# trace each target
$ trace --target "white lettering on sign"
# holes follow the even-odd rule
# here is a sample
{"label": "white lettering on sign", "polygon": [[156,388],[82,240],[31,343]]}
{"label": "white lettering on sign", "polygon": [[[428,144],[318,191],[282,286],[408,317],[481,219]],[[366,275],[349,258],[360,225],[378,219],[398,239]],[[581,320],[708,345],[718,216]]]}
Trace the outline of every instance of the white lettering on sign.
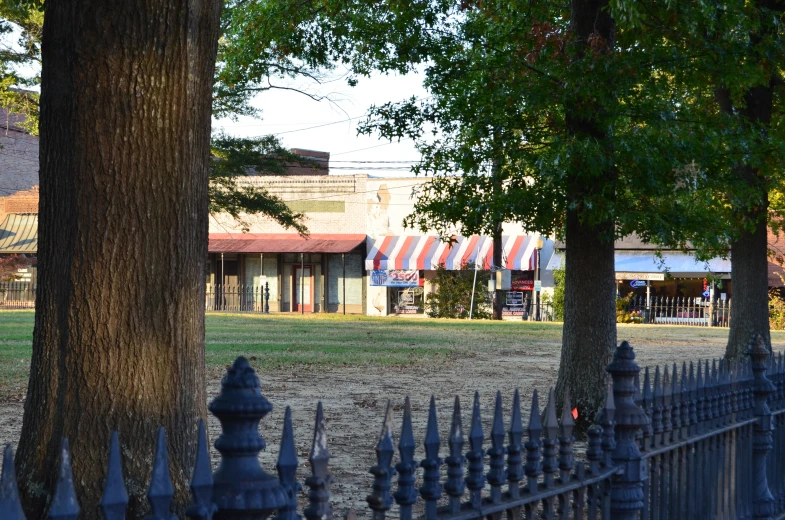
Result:
{"label": "white lettering on sign", "polygon": [[642,280],[661,281],[665,280],[665,273],[644,273],[622,272],[616,272],[616,280]]}
{"label": "white lettering on sign", "polygon": [[28,269],[26,268],[18,268],[17,271],[19,273],[27,273],[28,271]]}

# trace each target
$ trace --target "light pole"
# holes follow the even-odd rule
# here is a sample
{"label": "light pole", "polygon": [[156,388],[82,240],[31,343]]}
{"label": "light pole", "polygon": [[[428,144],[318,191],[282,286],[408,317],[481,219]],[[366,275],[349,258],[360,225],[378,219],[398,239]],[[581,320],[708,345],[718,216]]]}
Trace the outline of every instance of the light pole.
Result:
{"label": "light pole", "polygon": [[536,295],[536,314],[535,321],[541,321],[540,306],[540,290],[536,287],[536,283],[541,281],[540,275],[541,259],[540,261],[542,247],[543,249],[544,242],[542,238],[538,236],[535,246],[536,246],[537,253],[536,274],[535,287],[534,287]]}

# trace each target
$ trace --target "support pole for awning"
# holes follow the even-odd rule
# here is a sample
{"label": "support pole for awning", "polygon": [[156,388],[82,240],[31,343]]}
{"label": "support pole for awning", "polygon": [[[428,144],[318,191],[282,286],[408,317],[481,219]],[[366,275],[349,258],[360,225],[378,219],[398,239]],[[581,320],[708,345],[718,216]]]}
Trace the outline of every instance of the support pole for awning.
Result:
{"label": "support pole for awning", "polygon": [[346,254],[342,253],[342,261],[343,275],[342,279],[343,287],[343,297],[342,301],[343,305],[343,314],[346,315],[346,272],[345,255]]}
{"label": "support pole for awning", "polygon": [[301,314],[304,314],[304,282],[303,284],[304,278],[304,254],[300,252],[301,256],[301,262],[300,285],[300,300]]}

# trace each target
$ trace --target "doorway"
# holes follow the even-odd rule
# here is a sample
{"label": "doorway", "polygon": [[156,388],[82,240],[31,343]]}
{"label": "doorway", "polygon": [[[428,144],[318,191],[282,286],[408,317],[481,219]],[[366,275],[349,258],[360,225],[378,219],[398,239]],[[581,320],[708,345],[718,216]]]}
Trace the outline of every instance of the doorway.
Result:
{"label": "doorway", "polygon": [[293,266],[293,275],[294,277],[292,301],[292,312],[313,312],[313,294],[312,269],[309,264],[304,266]]}

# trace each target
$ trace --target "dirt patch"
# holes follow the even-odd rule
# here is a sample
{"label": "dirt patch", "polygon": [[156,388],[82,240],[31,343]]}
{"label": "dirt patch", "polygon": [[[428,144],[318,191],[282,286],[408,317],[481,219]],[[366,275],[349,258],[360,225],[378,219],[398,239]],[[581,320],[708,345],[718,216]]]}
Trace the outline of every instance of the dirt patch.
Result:
{"label": "dirt patch", "polygon": [[[460,358],[426,366],[310,368],[266,373],[262,367],[255,366],[262,381],[262,392],[274,405],[274,411],[262,422],[261,431],[269,445],[260,457],[266,471],[274,472],[285,406],[292,407],[297,449],[301,464],[300,481],[308,474],[307,457],[310,446],[316,403],[320,399],[324,404],[331,461],[333,505],[336,513],[341,514],[351,508],[363,512],[368,511],[364,498],[369,493],[372,477],[367,471],[375,462],[374,448],[381,426],[387,399],[391,400],[396,410],[394,417],[399,429],[404,397],[410,395],[415,437],[420,443],[426,426],[428,404],[431,394],[435,394],[440,428],[443,440],[447,437],[454,396],[460,397],[464,413],[464,424],[468,423],[473,392],[479,390],[484,424],[489,428],[495,393],[501,391],[504,401],[505,417],[509,417],[509,410],[514,389],[519,387],[526,419],[533,388],[544,391],[555,382],[559,357],[558,345],[554,342],[521,342],[523,344],[481,349],[474,357]],[[674,328],[672,335],[657,334],[657,338],[648,338],[644,328],[620,329],[619,338],[631,337],[641,366],[718,357],[723,355],[727,331],[707,335],[694,329]],[[2,403],[0,407],[0,444],[17,443],[21,427],[22,403]],[[209,373],[208,393],[210,401],[219,391],[221,370],[213,369]],[[219,435],[219,422],[211,416],[209,426],[211,440]],[[774,347],[781,350],[785,344],[785,338],[776,337]],[[417,460],[424,456],[421,444],[416,453]],[[219,454],[213,450],[214,464]]]}

